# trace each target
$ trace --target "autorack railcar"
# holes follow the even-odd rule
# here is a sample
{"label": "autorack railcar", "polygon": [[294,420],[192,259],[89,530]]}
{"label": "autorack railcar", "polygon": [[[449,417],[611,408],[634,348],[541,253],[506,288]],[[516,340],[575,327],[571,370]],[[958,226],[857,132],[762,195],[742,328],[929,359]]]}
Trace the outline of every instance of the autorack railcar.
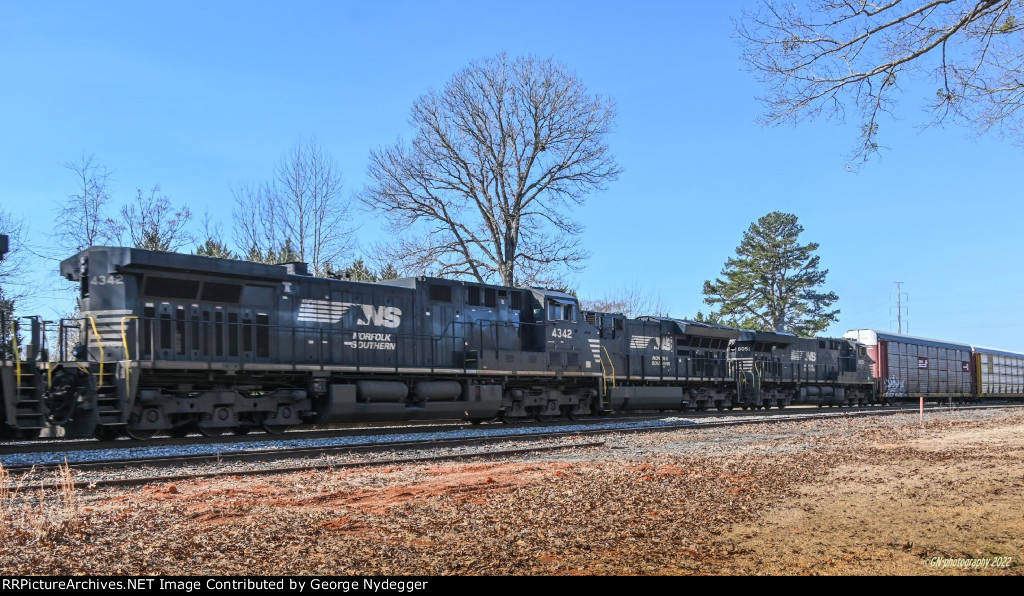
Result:
{"label": "autorack railcar", "polygon": [[971,400],[977,397],[972,381],[972,346],[964,344],[868,329],[850,330],[843,336],[865,344],[873,363],[872,371],[880,394],[884,399],[892,401],[923,398],[927,401]]}
{"label": "autorack railcar", "polygon": [[977,346],[972,346],[972,382],[975,396],[979,399],[1024,399],[1024,354]]}

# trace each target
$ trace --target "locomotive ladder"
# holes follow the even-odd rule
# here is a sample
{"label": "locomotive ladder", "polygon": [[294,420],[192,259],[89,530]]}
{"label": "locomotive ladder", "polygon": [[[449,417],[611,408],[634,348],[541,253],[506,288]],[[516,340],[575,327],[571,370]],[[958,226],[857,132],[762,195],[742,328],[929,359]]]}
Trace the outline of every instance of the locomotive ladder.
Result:
{"label": "locomotive ladder", "polygon": [[[34,359],[32,354],[26,354],[26,360],[22,360],[18,343],[18,325],[16,321],[11,321],[12,339],[12,349],[14,361],[14,383],[12,399],[5,399],[5,406],[9,409],[6,413],[9,417],[13,413],[14,423],[17,428],[27,430],[38,430],[46,426],[42,400],[43,382],[42,373],[39,366],[33,366]],[[33,329],[33,336],[38,335],[38,319],[34,317],[32,321]],[[37,347],[31,348],[34,352]]]}
{"label": "locomotive ladder", "polygon": [[[118,362],[107,362],[103,343],[93,316],[88,316],[88,320],[95,339],[99,355],[98,362],[90,363],[97,366],[90,366],[90,373],[92,374],[95,392],[96,422],[104,426],[127,426],[126,411],[124,395],[118,389],[116,375],[118,366]],[[124,323],[122,320],[122,333]]]}
{"label": "locomotive ladder", "polygon": [[737,381],[737,398],[741,404],[757,404],[760,396],[760,376],[757,372],[757,367],[755,361],[747,362],[743,361],[738,363],[736,374]]}

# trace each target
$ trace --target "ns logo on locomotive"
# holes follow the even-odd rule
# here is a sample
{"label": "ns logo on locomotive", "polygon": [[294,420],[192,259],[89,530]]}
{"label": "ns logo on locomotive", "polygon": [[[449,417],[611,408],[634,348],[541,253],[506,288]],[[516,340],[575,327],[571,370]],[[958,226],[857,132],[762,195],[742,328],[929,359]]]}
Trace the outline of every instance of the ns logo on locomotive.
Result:
{"label": "ns logo on locomotive", "polygon": [[[904,336],[858,335],[841,338],[799,338],[789,334],[749,331],[667,317],[627,317],[621,314],[581,311],[575,296],[548,289],[510,287],[423,277],[369,283],[311,277],[302,263],[272,265],[121,247],[92,247],[60,263],[60,275],[79,284],[79,318],[46,323],[38,317],[3,322],[0,346],[0,433],[7,437],[112,437],[124,434],[141,439],[158,435],[245,433],[257,427],[275,433],[296,425],[338,422],[462,419],[473,421],[589,416],[612,411],[765,408],[795,404],[848,405],[877,403],[887,399],[885,378],[910,370],[899,361],[907,350],[892,349]],[[946,349],[932,357],[935,367],[972,364],[957,392],[975,395],[975,352]]]}

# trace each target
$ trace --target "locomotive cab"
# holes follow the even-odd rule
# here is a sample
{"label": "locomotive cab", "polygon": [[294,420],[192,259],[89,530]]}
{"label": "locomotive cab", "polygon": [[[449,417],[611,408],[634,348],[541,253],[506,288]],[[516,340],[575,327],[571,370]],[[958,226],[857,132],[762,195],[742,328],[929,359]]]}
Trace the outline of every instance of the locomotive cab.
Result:
{"label": "locomotive cab", "polygon": [[549,370],[558,370],[568,374],[599,374],[602,368],[600,349],[600,341],[601,333],[588,317],[581,316],[578,299],[570,294],[554,290],[534,288],[531,292],[534,307],[532,312],[533,326],[529,344],[523,348],[547,352]]}

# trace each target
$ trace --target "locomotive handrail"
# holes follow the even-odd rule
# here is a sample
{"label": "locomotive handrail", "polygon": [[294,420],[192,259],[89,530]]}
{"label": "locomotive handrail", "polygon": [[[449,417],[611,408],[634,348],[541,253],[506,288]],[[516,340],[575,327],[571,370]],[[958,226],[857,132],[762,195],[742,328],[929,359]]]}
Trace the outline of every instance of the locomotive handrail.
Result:
{"label": "locomotive handrail", "polygon": [[47,322],[40,319],[41,331],[41,335],[43,350],[41,353],[46,355],[47,360],[44,364],[47,371],[47,382],[46,386],[48,390],[52,385],[52,376],[53,368],[52,364],[49,360],[50,356],[46,330],[46,324]]}
{"label": "locomotive handrail", "polygon": [[17,340],[18,328],[17,321],[12,319],[11,324],[13,357],[14,357],[16,377],[16,384],[15,393],[20,395],[21,378],[22,374],[20,361],[19,348]]}
{"label": "locomotive handrail", "polygon": [[0,361],[7,361],[7,352],[8,348],[7,341],[7,324],[8,318],[5,311],[0,311]]}
{"label": "locomotive handrail", "polygon": [[126,363],[126,368],[125,372],[126,380],[126,391],[130,392],[131,388],[130,380],[131,362],[130,354],[127,339],[125,321],[132,319],[138,319],[138,316],[126,316],[121,318],[121,335],[124,352],[124,356]]}
{"label": "locomotive handrail", "polygon": [[102,388],[103,386],[104,369],[105,357],[102,340],[98,331],[94,317],[88,315],[88,319],[91,325],[92,330],[96,337],[96,340],[100,355],[99,362],[99,376],[97,388]]}
{"label": "locomotive handrail", "polygon": [[[606,346],[601,346],[604,353],[608,358],[612,371],[612,387],[615,388],[616,386],[616,377],[614,361],[608,351]],[[602,359],[602,368],[603,366],[603,357]]]}

